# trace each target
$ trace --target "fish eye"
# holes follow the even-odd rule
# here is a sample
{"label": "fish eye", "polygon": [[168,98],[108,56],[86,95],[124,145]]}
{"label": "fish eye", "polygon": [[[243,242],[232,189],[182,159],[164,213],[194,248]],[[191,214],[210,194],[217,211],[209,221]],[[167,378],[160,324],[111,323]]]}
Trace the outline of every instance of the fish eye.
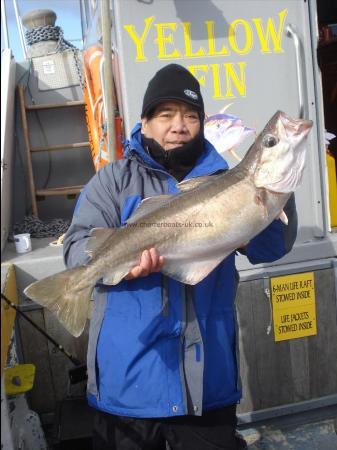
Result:
{"label": "fish eye", "polygon": [[263,145],[268,148],[274,147],[278,142],[278,140],[275,136],[271,134],[267,134],[263,139]]}

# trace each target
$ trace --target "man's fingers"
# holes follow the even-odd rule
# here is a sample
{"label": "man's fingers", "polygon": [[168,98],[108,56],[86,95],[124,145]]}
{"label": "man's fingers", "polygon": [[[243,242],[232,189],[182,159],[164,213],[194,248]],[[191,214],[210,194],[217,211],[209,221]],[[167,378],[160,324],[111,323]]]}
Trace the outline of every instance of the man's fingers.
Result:
{"label": "man's fingers", "polygon": [[149,251],[152,262],[152,266],[150,272],[159,272],[162,268],[164,260],[162,256],[160,256],[155,248],[151,248]]}
{"label": "man's fingers", "polygon": [[151,248],[151,249],[143,251],[141,255],[139,265],[138,265],[131,269],[129,273],[125,277],[126,281],[134,278],[143,277],[148,275],[152,272],[158,272],[162,269],[163,263],[163,257],[159,255],[155,248]]}
{"label": "man's fingers", "polygon": [[135,266],[135,267],[131,269],[129,273],[124,277],[126,279],[124,280],[129,280],[140,277],[141,276],[142,268],[139,266]]}
{"label": "man's fingers", "polygon": [[156,249],[155,248],[151,248],[149,251],[149,255],[151,259],[151,271],[152,271],[156,270],[159,262],[159,255]]}
{"label": "man's fingers", "polygon": [[163,256],[160,256],[159,255],[157,264],[153,271],[156,272],[160,272],[163,266],[164,260]]}
{"label": "man's fingers", "polygon": [[151,254],[149,250],[144,250],[141,256],[140,264],[141,270],[141,274],[138,276],[146,276],[151,272],[152,266],[152,259]]}

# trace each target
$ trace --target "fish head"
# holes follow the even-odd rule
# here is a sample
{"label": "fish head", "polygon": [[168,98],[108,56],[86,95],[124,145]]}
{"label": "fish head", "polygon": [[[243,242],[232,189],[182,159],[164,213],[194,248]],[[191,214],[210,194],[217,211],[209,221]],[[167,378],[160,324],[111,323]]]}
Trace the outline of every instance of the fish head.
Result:
{"label": "fish head", "polygon": [[294,191],[301,182],[304,170],[307,145],[306,138],[314,123],[310,120],[298,119],[294,119],[285,114],[284,112],[278,111],[270,120],[264,129],[258,137],[256,143],[256,162],[254,169],[254,185],[259,188],[264,188],[274,192],[283,193],[289,193]]}

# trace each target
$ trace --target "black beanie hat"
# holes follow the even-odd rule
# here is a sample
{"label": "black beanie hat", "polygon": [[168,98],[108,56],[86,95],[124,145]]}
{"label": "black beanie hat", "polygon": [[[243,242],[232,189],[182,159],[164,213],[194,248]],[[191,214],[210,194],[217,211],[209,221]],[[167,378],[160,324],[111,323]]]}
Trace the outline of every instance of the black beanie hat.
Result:
{"label": "black beanie hat", "polygon": [[195,77],[185,68],[177,64],[170,64],[159,70],[150,81],[144,96],[141,118],[145,118],[156,105],[164,101],[175,100],[183,102],[193,106],[198,110],[200,116],[201,122],[203,122],[204,116],[204,105],[199,83]]}

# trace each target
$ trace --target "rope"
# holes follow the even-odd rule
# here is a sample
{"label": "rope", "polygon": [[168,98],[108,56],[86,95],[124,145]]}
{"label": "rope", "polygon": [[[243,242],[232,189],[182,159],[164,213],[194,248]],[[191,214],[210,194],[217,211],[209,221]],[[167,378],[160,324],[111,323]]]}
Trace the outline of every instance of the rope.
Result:
{"label": "rope", "polygon": [[53,219],[47,222],[44,222],[38,218],[34,216],[25,216],[24,220],[19,223],[15,223],[13,229],[14,234],[25,233],[30,233],[32,237],[37,238],[54,237],[58,238],[64,234],[68,229],[70,225],[70,221],[58,218]]}
{"label": "rope", "polygon": [[108,157],[109,157],[108,153],[103,148],[104,144],[106,144],[106,138],[105,138],[107,131],[107,124],[105,121],[101,127],[102,131],[102,132],[99,143],[99,151],[96,157],[94,162],[96,169],[100,168],[100,162],[102,157],[106,160],[108,161]]}
{"label": "rope", "polygon": [[72,51],[79,80],[82,89],[82,91],[84,87],[82,71],[78,55],[79,50],[72,44],[65,39],[64,38],[64,34],[62,28],[58,26],[47,25],[45,26],[36,27],[32,30],[26,30],[25,35],[27,44],[30,46],[39,42],[46,41],[58,41],[57,46],[54,53],[62,52],[68,50]]}

